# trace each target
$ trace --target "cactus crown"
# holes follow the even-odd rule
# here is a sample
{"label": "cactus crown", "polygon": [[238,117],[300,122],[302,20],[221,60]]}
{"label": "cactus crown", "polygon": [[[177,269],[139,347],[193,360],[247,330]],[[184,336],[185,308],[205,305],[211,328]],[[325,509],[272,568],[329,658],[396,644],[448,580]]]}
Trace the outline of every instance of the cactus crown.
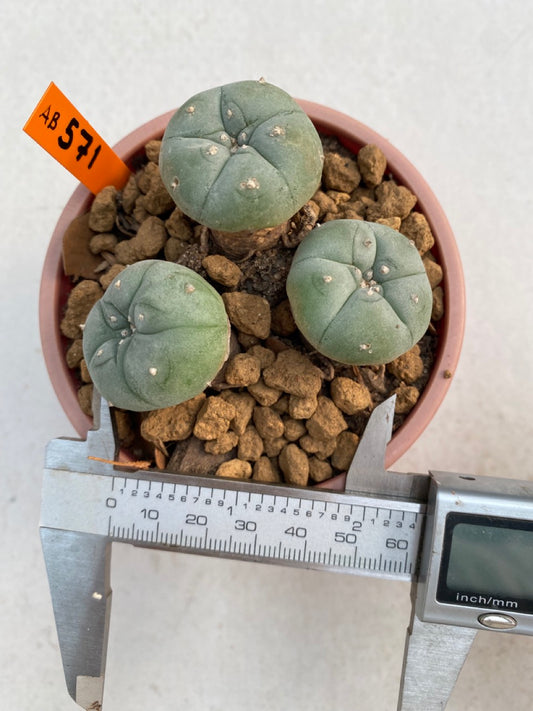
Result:
{"label": "cactus crown", "polygon": [[160,156],[161,175],[167,189],[180,209],[191,218],[213,229],[230,232],[256,230],[281,224],[297,212],[314,193],[320,182],[323,158],[321,141],[310,119],[292,98],[279,88],[260,80],[237,82],[205,91],[194,96],[182,105],[171,119],[164,134]]}
{"label": "cactus crown", "polygon": [[423,335],[428,327],[432,308],[432,292],[422,261],[414,244],[398,232],[384,225],[356,220],[334,220],[316,228],[302,241],[295,254],[287,280],[287,293],[297,326],[308,341],[321,353],[340,362],[359,365],[380,364],[390,362],[410,349]]}
{"label": "cactus crown", "polygon": [[103,397],[117,407],[134,411],[144,411],[172,406],[193,397],[203,391],[216,374],[227,357],[229,338],[229,324],[222,299],[215,289],[194,271],[178,264],[157,260],[145,260],[127,267],[114,280],[88,315],[83,333],[83,352],[92,380]]}

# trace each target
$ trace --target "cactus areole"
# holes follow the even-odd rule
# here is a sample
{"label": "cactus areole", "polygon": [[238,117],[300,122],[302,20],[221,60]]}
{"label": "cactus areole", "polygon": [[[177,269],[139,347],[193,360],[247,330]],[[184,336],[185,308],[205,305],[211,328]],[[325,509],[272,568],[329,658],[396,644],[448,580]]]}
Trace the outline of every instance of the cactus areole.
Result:
{"label": "cactus areole", "polygon": [[113,406],[134,411],[146,411],[175,405],[202,392],[217,373],[227,357],[230,328],[222,298],[199,274],[183,266],[159,260],[145,260],[129,266],[117,276],[90,312],[83,331],[83,352],[91,378],[99,391]]}
{"label": "cactus areole", "polygon": [[207,90],[192,97],[180,107],[171,119],[164,134],[160,154],[160,168],[164,184],[178,206],[186,215],[212,229],[230,232],[249,231],[276,226],[289,219],[311,198],[320,183],[323,160],[322,145],[317,132],[307,115],[287,93],[277,87],[260,80],[238,82]]}
{"label": "cactus areole", "polygon": [[432,308],[432,292],[422,261],[414,244],[400,233],[385,225],[355,220],[335,220],[315,228],[300,244],[295,254],[287,280],[287,292],[294,318],[299,329],[312,346],[328,357],[346,364],[367,365],[388,363],[409,350],[424,334],[429,324]]}

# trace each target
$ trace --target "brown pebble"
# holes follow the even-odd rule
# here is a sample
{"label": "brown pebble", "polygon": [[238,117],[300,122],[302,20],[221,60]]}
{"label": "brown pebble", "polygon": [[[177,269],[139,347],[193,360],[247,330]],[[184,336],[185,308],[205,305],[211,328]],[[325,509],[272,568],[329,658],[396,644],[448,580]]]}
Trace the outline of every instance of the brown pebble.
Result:
{"label": "brown pebble", "polygon": [[265,456],[261,456],[253,465],[253,470],[252,479],[255,481],[269,483],[277,483],[281,481],[281,478],[278,470],[269,457]]}
{"label": "brown pebble", "polygon": [[224,454],[230,452],[233,448],[237,446],[239,439],[237,434],[233,431],[229,431],[224,433],[218,438],[214,440],[210,440],[206,441],[204,447],[206,452],[213,454]]}
{"label": "brown pebble", "polygon": [[140,429],[141,437],[154,444],[157,448],[166,453],[165,442],[185,440],[192,434],[197,415],[206,399],[205,393],[201,393],[193,398],[174,406],[148,412],[143,417]]}
{"label": "brown pebble", "polygon": [[264,448],[265,454],[269,457],[277,457],[288,442],[284,437],[278,437],[271,439],[264,439]]}
{"label": "brown pebble", "polygon": [[172,237],[182,242],[190,242],[194,235],[193,229],[190,223],[179,208],[175,208],[169,217],[165,222],[165,227],[170,237]]}
{"label": "brown pebble", "polygon": [[159,158],[162,141],[155,139],[151,139],[145,146],[145,151],[148,161],[158,164],[159,162]]}
{"label": "brown pebble", "polygon": [[281,416],[270,407],[256,406],[253,412],[253,420],[258,432],[263,439],[274,439],[283,436],[284,432],[284,425]]}
{"label": "brown pebble", "polygon": [[436,288],[441,282],[443,278],[443,272],[442,268],[435,260],[431,253],[429,253],[424,257],[423,262],[430,285],[432,289]]}
{"label": "brown pebble", "polygon": [[139,259],[144,259],[154,257],[163,248],[167,238],[167,233],[163,221],[159,218],[155,216],[150,216],[141,224],[136,236],[132,240],[135,245],[135,250]]}
{"label": "brown pebble", "polygon": [[255,336],[261,339],[267,338],[270,332],[270,324],[271,320],[270,307],[267,301],[263,297],[243,292],[225,292],[222,296],[230,321],[234,327],[247,334]]}
{"label": "brown pebble", "polygon": [[122,264],[116,264],[111,266],[107,272],[101,276],[99,280],[101,285],[103,289],[107,289],[114,280],[118,274],[126,267]]}
{"label": "brown pebble", "polygon": [[397,217],[389,217],[385,218],[380,218],[376,220],[376,223],[385,225],[397,231],[399,231],[401,227],[401,222],[402,224],[401,218]]}
{"label": "brown pebble", "polygon": [[367,186],[374,187],[380,184],[386,169],[387,163],[385,155],[379,147],[373,144],[367,144],[360,149],[357,156],[357,164],[363,179]]}
{"label": "brown pebble", "polygon": [[270,349],[260,345],[254,345],[249,348],[247,352],[255,357],[259,360],[260,364],[261,370],[272,365],[276,358],[276,354]]}
{"label": "brown pebble", "polygon": [[331,465],[327,462],[316,457],[314,456],[309,458],[309,475],[312,480],[318,483],[325,481],[331,477],[333,472]]}
{"label": "brown pebble", "polygon": [[344,471],[348,470],[353,458],[359,442],[359,437],[354,433],[350,431],[343,431],[338,436],[335,449],[331,457],[331,462],[334,467],[339,470]]}
{"label": "brown pebble", "polygon": [[249,479],[252,475],[252,466],[249,462],[234,458],[221,464],[217,469],[215,473],[216,476],[223,477],[241,479]]}
{"label": "brown pebble", "polygon": [[325,396],[319,396],[317,408],[312,417],[307,421],[306,426],[309,433],[312,437],[322,440],[327,440],[335,437],[348,427],[340,410],[330,399]]}
{"label": "brown pebble", "polygon": [[333,152],[326,152],[324,156],[323,174],[322,181],[327,190],[335,190],[350,193],[358,186],[361,179],[361,175],[356,162],[353,158]]}
{"label": "brown pebble", "polygon": [[122,208],[128,215],[132,213],[137,199],[141,194],[134,175],[133,174],[129,177],[128,181],[122,191]]}
{"label": "brown pebble", "polygon": [[159,167],[156,163],[149,162],[145,169],[145,176],[149,179],[148,188],[144,195],[140,195],[136,201],[136,207],[144,208],[150,215],[160,215],[169,211],[175,206],[175,202],[168,192],[161,178]]}
{"label": "brown pebble", "polygon": [[100,233],[93,236],[90,241],[89,246],[90,251],[94,254],[99,254],[104,251],[113,252],[118,240],[114,234],[110,233]]}
{"label": "brown pebble", "polygon": [[181,256],[185,253],[189,245],[188,243],[177,239],[171,236],[165,243],[164,248],[164,254],[167,261],[173,262],[177,262]]}
{"label": "brown pebble", "polygon": [[228,360],[226,365],[224,377],[227,383],[233,385],[242,387],[252,385],[258,382],[261,370],[260,365],[260,361],[254,356],[247,353],[239,353]]}
{"label": "brown pebble", "polygon": [[235,407],[230,403],[220,397],[214,396],[210,396],[204,402],[197,416],[193,431],[195,436],[199,439],[206,440],[216,439],[229,429],[230,423],[236,414]]}
{"label": "brown pebble", "polygon": [[281,395],[281,391],[270,387],[265,384],[261,377],[257,382],[248,386],[248,391],[260,405],[267,406],[272,406],[278,401]]}
{"label": "brown pebble", "polygon": [[393,393],[396,394],[395,413],[400,414],[406,414],[411,411],[418,401],[420,393],[416,387],[402,383]]}
{"label": "brown pebble", "polygon": [[103,188],[95,197],[91,206],[89,217],[89,227],[96,232],[110,232],[114,227],[117,214],[117,195],[118,191],[115,187],[110,185]]}
{"label": "brown pebble", "polygon": [[254,426],[250,425],[246,430],[239,438],[238,445],[238,457],[241,459],[253,461],[257,461],[263,453],[264,449],[263,441],[261,437]]}
{"label": "brown pebble", "polygon": [[81,362],[83,358],[83,349],[82,340],[81,338],[73,340],[68,349],[65,356],[66,360],[67,366],[72,369],[78,367]]}
{"label": "brown pebble", "polygon": [[79,366],[80,368],[80,377],[83,383],[91,383],[92,381],[85,359],[83,358],[80,362]]}
{"label": "brown pebble", "polygon": [[415,243],[417,249],[421,255],[425,255],[433,246],[435,241],[429,225],[424,215],[418,212],[413,212],[402,220],[400,232]]}
{"label": "brown pebble", "polygon": [[209,277],[218,283],[229,288],[236,288],[242,279],[243,274],[240,268],[233,262],[222,255],[209,255],[203,259],[202,264]]}
{"label": "brown pebble", "polygon": [[93,394],[93,384],[85,384],[78,389],[77,396],[80,407],[83,413],[91,417],[93,416],[92,406]]}
{"label": "brown pebble", "polygon": [[287,418],[284,422],[284,435],[286,439],[290,442],[296,441],[306,434],[307,431],[304,423],[302,420],[298,420],[291,418]]}
{"label": "brown pebble", "polygon": [[434,321],[438,321],[443,317],[444,313],[444,293],[442,287],[438,286],[433,291],[433,304],[431,318]]}
{"label": "brown pebble", "polygon": [[288,402],[288,411],[291,417],[295,419],[309,419],[315,412],[318,405],[318,401],[316,396],[302,397],[290,394]]}
{"label": "brown pebble", "polygon": [[266,384],[281,391],[301,397],[311,397],[316,395],[320,390],[322,383],[322,373],[306,356],[293,349],[287,349],[279,352],[273,365],[263,370],[263,377]]}
{"label": "brown pebble", "polygon": [[271,328],[274,333],[280,336],[289,336],[294,333],[297,329],[288,300],[284,300],[273,309],[272,312]]}
{"label": "brown pebble", "polygon": [[368,206],[366,216],[368,220],[374,220],[379,218],[398,217],[403,219],[407,217],[417,201],[417,197],[405,187],[396,185],[393,181],[383,181],[376,189],[377,204]]}
{"label": "brown pebble", "polygon": [[256,405],[255,399],[249,394],[245,392],[239,393],[229,390],[227,390],[221,393],[220,397],[234,407],[235,413],[230,423],[231,429],[239,435],[242,435],[246,429],[252,417],[253,410]]}
{"label": "brown pebble", "polygon": [[407,384],[412,384],[422,376],[424,371],[424,364],[420,354],[420,347],[416,344],[411,349],[387,365],[387,370],[397,378]]}
{"label": "brown pebble", "polygon": [[279,465],[283,473],[286,482],[298,486],[306,486],[309,478],[309,461],[305,452],[294,443],[289,443],[284,447],[279,456]]}
{"label": "brown pebble", "polygon": [[317,439],[308,434],[300,438],[299,443],[302,449],[309,454],[313,454],[321,460],[325,460],[331,456],[336,448],[337,438],[333,437],[328,439]]}
{"label": "brown pebble", "polygon": [[76,285],[69,294],[65,315],[60,324],[60,331],[68,338],[77,339],[82,337],[82,328],[93,305],[102,297],[104,292],[98,282],[90,280],[83,280]]}
{"label": "brown pebble", "polygon": [[337,377],[331,383],[331,393],[332,399],[336,406],[343,412],[349,415],[358,414],[372,407],[372,399],[370,393],[365,385],[359,383],[352,379],[344,377]]}
{"label": "brown pebble", "polygon": [[337,213],[337,206],[331,197],[329,197],[326,193],[319,189],[315,193],[312,198],[313,202],[318,206],[319,212],[319,219],[322,219],[325,214],[330,212]]}

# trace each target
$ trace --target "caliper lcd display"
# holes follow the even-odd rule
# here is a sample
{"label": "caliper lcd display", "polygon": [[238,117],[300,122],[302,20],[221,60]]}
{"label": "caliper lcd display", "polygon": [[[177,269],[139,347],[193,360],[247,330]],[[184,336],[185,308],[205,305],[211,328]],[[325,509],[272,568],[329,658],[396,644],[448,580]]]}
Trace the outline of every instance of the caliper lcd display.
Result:
{"label": "caliper lcd display", "polygon": [[522,520],[470,514],[451,513],[447,515],[437,595],[437,601],[444,603],[510,612],[533,613],[533,522]]}

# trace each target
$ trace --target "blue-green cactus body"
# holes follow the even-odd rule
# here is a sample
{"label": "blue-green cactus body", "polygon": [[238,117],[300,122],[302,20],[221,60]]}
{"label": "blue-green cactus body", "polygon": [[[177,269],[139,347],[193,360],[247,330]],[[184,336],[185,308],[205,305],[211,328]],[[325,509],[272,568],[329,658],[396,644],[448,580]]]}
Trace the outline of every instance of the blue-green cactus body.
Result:
{"label": "blue-green cactus body", "polygon": [[172,406],[188,399],[203,391],[216,374],[227,357],[230,328],[222,298],[199,274],[183,266],[158,260],[145,260],[129,266],[117,276],[90,312],[83,333],[83,351],[90,375],[100,394],[117,407],[135,411],[144,411]]}
{"label": "blue-green cactus body", "polygon": [[263,81],[242,81],[207,90],[192,97],[172,116],[164,135],[160,155],[160,164],[162,179],[179,208],[191,218],[213,229],[230,232],[256,230],[281,224],[297,212],[314,193],[320,183],[323,159],[321,141],[311,121],[294,100],[284,91]]}
{"label": "blue-green cactus body", "polygon": [[287,292],[296,324],[306,339],[321,353],[340,362],[359,365],[388,363],[408,350],[424,335],[429,324],[432,307],[432,291],[421,259],[415,246],[406,237],[385,225],[355,220],[338,220],[328,222],[315,229],[305,238],[296,251],[287,280]]}

